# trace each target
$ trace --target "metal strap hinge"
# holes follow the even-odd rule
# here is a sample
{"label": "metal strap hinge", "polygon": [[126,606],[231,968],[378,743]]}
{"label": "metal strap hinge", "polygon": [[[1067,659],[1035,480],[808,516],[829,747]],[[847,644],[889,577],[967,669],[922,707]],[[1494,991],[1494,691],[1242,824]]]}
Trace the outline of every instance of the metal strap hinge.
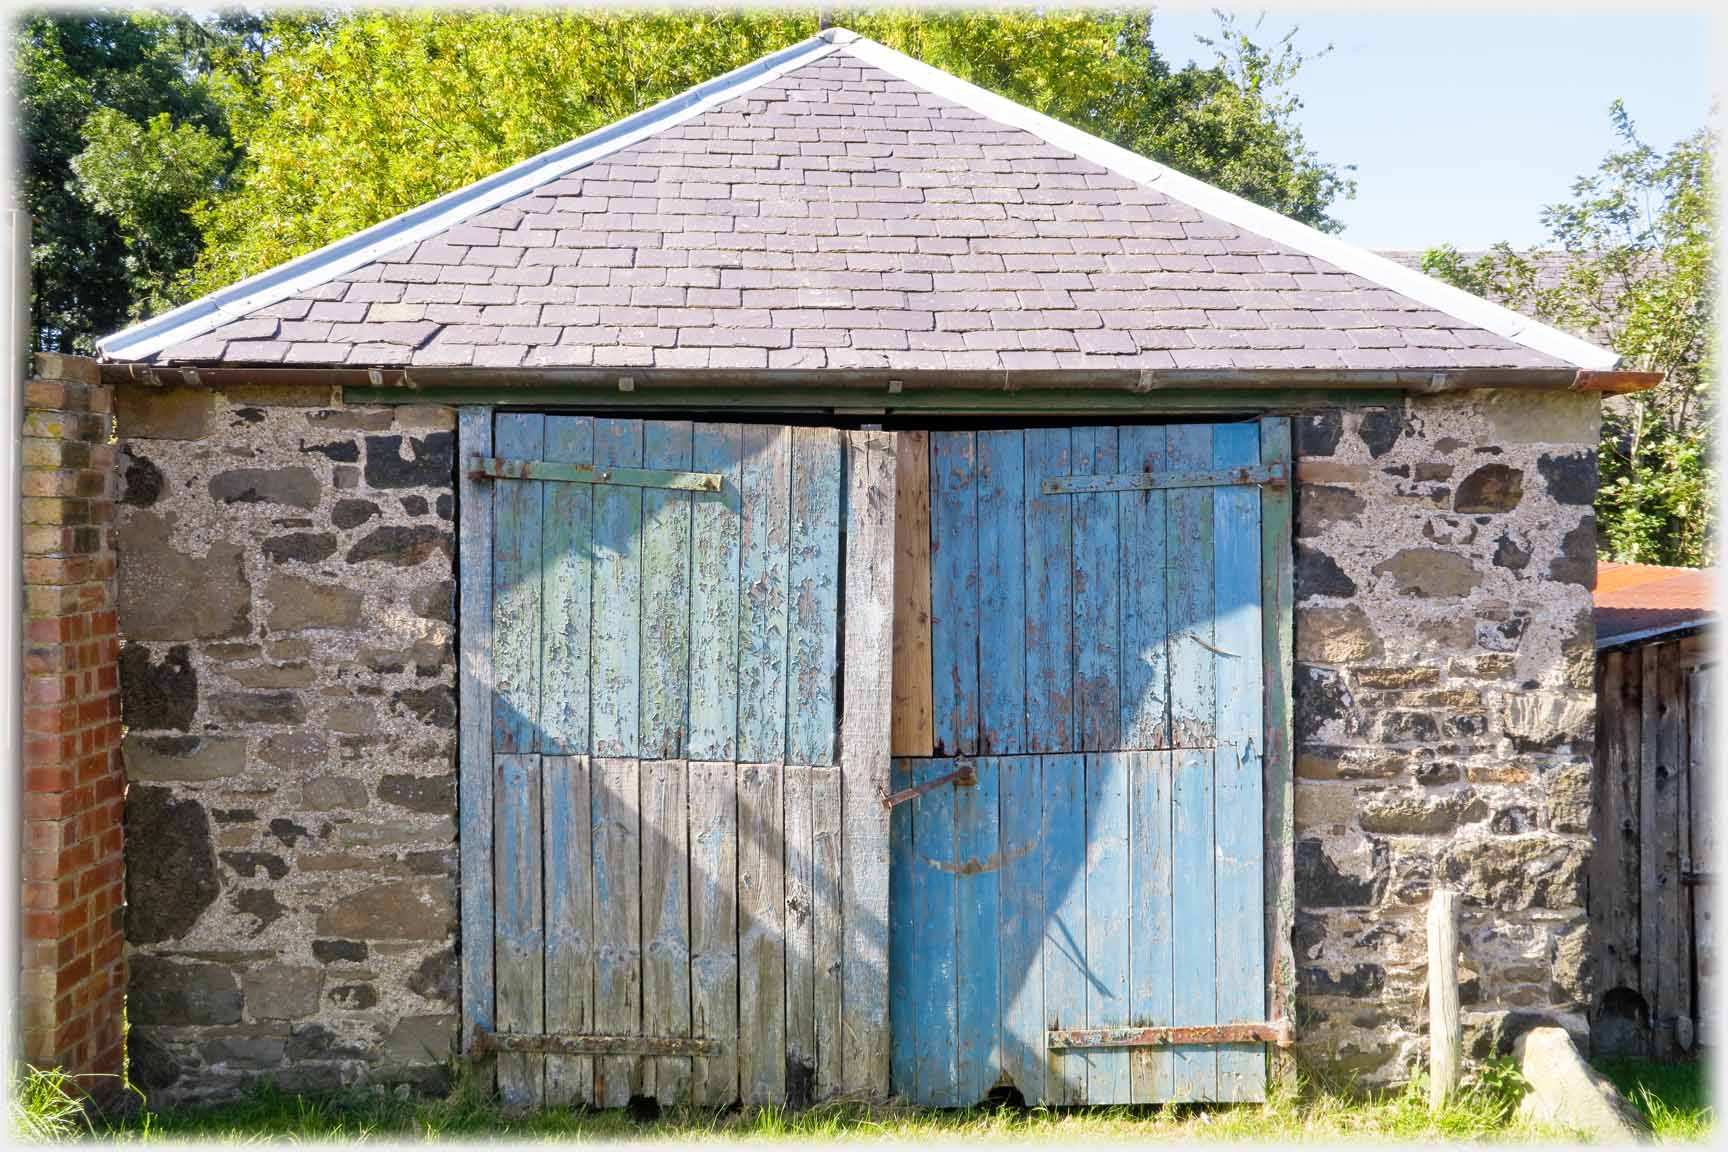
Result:
{"label": "metal strap hinge", "polygon": [[1085,1029],[1053,1029],[1046,1032],[1046,1047],[1050,1050],[1163,1047],[1187,1045],[1250,1043],[1270,1043],[1280,1048],[1289,1048],[1293,1042],[1293,1030],[1288,1020],[1269,1022],[1237,1023],[1193,1026],[1089,1028]]}
{"label": "metal strap hinge", "polygon": [[1140,491],[1246,485],[1264,485],[1275,488],[1285,486],[1288,473],[1284,464],[1276,463],[1216,470],[1124,473],[1114,474],[1047,476],[1041,482],[1041,493],[1048,495],[1098,493],[1121,491]]}
{"label": "metal strap hinge", "polygon": [[719,1051],[719,1042],[713,1039],[689,1037],[567,1033],[543,1034],[500,1033],[479,1029],[473,1034],[472,1053],[477,1056],[497,1052],[522,1053],[544,1053],[566,1055],[632,1055],[691,1056],[709,1055]]}
{"label": "metal strap hinge", "polygon": [[722,474],[509,459],[474,457],[469,460],[468,470],[470,478],[548,481],[596,485],[608,485],[699,492],[720,492],[724,486]]}
{"label": "metal strap hinge", "polygon": [[953,771],[920,784],[883,796],[882,802],[885,809],[890,809],[948,784],[963,786],[971,786],[977,783],[976,768],[970,763],[964,763]]}

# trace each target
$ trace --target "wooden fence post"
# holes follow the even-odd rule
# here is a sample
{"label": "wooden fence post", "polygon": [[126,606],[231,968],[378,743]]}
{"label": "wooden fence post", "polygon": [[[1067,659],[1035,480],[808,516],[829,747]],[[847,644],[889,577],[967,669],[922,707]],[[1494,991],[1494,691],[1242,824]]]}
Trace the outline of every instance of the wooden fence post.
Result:
{"label": "wooden fence post", "polygon": [[1438,1111],[1455,1094],[1461,1074],[1461,1043],[1458,971],[1458,927],[1457,892],[1437,888],[1432,895],[1427,922],[1430,1055],[1430,1109]]}

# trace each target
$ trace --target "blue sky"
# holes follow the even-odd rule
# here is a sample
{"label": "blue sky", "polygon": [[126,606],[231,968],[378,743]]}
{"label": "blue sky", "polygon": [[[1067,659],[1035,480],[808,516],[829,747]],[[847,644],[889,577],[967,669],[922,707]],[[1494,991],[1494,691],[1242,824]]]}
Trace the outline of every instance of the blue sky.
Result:
{"label": "blue sky", "polygon": [[[1644,139],[1660,149],[1705,123],[1711,102],[1710,50],[1717,30],[1700,10],[1268,9],[1256,39],[1270,42],[1296,24],[1296,45],[1313,51],[1332,43],[1332,53],[1307,65],[1294,84],[1305,105],[1299,114],[1306,138],[1324,160],[1356,164],[1357,198],[1334,207],[1348,241],[1370,248],[1423,248],[1443,242],[1474,249],[1504,239],[1523,247],[1542,242],[1541,206],[1565,199],[1573,179],[1594,169],[1613,142],[1607,106],[1621,97]],[[1207,8],[1159,8],[1152,27],[1162,50],[1175,61],[1211,58],[1192,37],[1216,32],[1217,20]],[[1260,9],[1237,9],[1242,24],[1251,25]]]}

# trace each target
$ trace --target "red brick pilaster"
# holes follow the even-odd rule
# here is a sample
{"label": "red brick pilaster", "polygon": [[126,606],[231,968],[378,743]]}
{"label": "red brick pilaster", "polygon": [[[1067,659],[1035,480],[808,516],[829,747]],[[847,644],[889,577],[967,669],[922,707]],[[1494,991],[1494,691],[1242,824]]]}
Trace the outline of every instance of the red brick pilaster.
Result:
{"label": "red brick pilaster", "polygon": [[[21,460],[21,543],[24,587],[22,913],[20,992],[22,1059],[76,1073],[118,1074],[122,1067],[124,979],[123,932],[123,775],[120,760],[119,646],[114,606],[112,394],[89,359],[37,353],[26,389]],[[100,1095],[104,1082],[87,1081],[87,1089]]]}

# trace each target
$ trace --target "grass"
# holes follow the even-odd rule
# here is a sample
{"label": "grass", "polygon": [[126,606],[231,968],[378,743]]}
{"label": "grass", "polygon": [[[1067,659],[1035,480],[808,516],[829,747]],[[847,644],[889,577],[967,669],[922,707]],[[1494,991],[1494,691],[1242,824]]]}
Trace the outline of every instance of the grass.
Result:
{"label": "grass", "polygon": [[[27,1078],[13,1129],[26,1138],[150,1143],[163,1141],[292,1142],[337,1140],[420,1141],[478,1139],[705,1142],[818,1140],[959,1141],[1265,1141],[1331,1143],[1342,1141],[1558,1141],[1573,1137],[1569,1131],[1531,1126],[1515,1117],[1521,1083],[1507,1063],[1478,1067],[1456,1102],[1438,1115],[1428,1113],[1424,1081],[1394,1092],[1356,1095],[1307,1084],[1275,1091],[1266,1105],[1155,1108],[1033,1109],[984,1108],[946,1112],[837,1103],[794,1114],[777,1108],[669,1111],[653,1121],[638,1121],[621,1111],[552,1110],[526,1117],[508,1117],[465,1082],[443,1100],[407,1099],[380,1090],[318,1100],[261,1088],[241,1101],[213,1109],[155,1112],[144,1109],[129,1117],[87,1122],[63,1080],[44,1073]],[[1701,1141],[1709,1136],[1713,1115],[1705,1100],[1705,1076],[1697,1066],[1613,1065],[1603,1069],[1650,1115],[1662,1139]]]}

